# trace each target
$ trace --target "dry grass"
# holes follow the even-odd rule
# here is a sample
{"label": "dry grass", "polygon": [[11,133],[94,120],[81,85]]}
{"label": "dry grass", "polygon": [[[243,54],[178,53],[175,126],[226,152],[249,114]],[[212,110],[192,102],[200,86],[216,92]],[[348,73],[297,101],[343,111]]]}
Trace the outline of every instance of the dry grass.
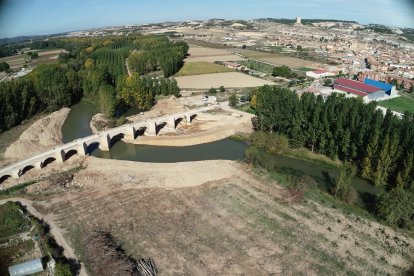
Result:
{"label": "dry grass", "polygon": [[270,85],[274,85],[274,83],[237,72],[230,72],[228,73],[205,74],[201,75],[189,76],[177,77],[176,79],[180,88],[185,89],[208,89],[212,87],[218,87],[223,86],[227,88],[233,88],[256,87],[261,86],[266,84]]}
{"label": "dry grass", "polygon": [[[333,275],[343,273],[372,275],[377,274],[399,274],[409,269],[412,263],[414,241],[378,223],[347,214],[309,200],[302,203],[285,204],[283,189],[269,180],[246,173],[246,167],[241,167],[237,176],[207,183],[201,186],[169,190],[158,188],[120,190],[114,189],[105,194],[98,190],[89,189],[70,195],[71,200],[62,200],[55,204],[55,214],[60,220],[60,225],[67,230],[72,240],[76,242],[76,236],[85,236],[97,229],[106,229],[118,240],[127,254],[135,259],[151,256],[157,264],[160,273],[172,275],[232,275],[236,274],[255,275],[284,274],[284,275],[313,274]],[[105,186],[108,181],[98,175],[94,178],[101,186]]]}

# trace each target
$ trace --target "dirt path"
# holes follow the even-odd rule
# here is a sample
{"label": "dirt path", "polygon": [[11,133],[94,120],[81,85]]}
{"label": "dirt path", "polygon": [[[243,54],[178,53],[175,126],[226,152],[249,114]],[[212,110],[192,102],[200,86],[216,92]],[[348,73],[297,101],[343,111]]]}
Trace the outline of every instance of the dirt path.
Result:
{"label": "dirt path", "polygon": [[[39,212],[33,207],[33,201],[23,198],[10,198],[8,199],[0,200],[0,206],[10,201],[16,202],[20,202],[27,208],[28,212],[34,216],[39,219],[43,219],[50,227],[50,232],[58,244],[63,247],[64,251],[64,255],[66,258],[78,260],[77,256],[76,256],[72,247],[68,244],[63,236],[62,231],[57,225],[54,221],[51,215],[43,215]],[[81,267],[79,275],[82,276],[86,276],[88,275],[82,263],[81,262]]]}

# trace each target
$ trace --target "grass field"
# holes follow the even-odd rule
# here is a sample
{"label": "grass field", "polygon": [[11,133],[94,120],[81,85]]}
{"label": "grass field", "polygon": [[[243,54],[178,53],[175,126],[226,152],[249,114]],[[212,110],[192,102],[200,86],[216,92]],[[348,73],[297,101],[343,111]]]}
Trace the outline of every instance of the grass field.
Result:
{"label": "grass field", "polygon": [[26,54],[22,54],[1,58],[0,57],[0,62],[7,62],[10,66],[11,69],[19,69],[24,66],[22,65],[35,66],[42,64],[57,63],[57,59],[58,55],[62,52],[67,52],[66,50],[62,49],[58,49],[54,50],[44,50],[40,51],[34,50],[31,52],[38,52],[39,56],[37,59],[33,59],[33,60],[26,59]]}
{"label": "grass field", "polygon": [[398,112],[403,113],[407,111],[414,113],[414,97],[409,95],[402,95],[401,97],[395,98],[390,100],[378,102],[378,105],[386,108],[390,108],[390,109]]}
{"label": "grass field", "polygon": [[181,69],[176,75],[177,76],[187,76],[196,75],[207,74],[216,73],[233,72],[234,70],[224,66],[212,63],[206,62],[192,62],[190,63],[185,63],[183,67]]}

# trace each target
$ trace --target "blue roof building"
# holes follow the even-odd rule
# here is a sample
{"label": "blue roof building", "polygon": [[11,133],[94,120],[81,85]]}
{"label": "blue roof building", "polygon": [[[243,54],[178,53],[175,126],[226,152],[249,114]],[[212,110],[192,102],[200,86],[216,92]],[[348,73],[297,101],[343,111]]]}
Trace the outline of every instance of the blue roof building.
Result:
{"label": "blue roof building", "polygon": [[389,84],[382,82],[374,80],[367,78],[364,80],[364,84],[365,84],[376,87],[384,91],[385,91],[386,94],[391,95],[391,93],[393,86]]}
{"label": "blue roof building", "polygon": [[10,276],[19,276],[28,275],[43,271],[44,270],[41,259],[40,258],[34,260],[19,264],[11,266],[8,269]]}

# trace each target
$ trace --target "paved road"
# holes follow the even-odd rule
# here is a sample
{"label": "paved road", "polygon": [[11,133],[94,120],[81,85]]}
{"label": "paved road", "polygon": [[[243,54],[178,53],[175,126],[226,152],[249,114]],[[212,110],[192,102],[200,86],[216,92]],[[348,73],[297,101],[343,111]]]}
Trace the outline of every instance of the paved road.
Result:
{"label": "paved road", "polygon": [[[43,219],[50,227],[50,232],[58,244],[63,247],[64,251],[63,253],[66,258],[79,260],[78,259],[75,254],[73,249],[67,242],[62,235],[62,231],[55,223],[50,215],[44,215],[38,212],[32,205],[33,201],[23,198],[10,198],[8,199],[0,200],[0,205],[4,204],[10,201],[23,203],[21,204],[26,207],[29,213],[39,219]],[[81,268],[79,274],[81,276],[86,276],[88,275],[82,263],[81,264]]]}

